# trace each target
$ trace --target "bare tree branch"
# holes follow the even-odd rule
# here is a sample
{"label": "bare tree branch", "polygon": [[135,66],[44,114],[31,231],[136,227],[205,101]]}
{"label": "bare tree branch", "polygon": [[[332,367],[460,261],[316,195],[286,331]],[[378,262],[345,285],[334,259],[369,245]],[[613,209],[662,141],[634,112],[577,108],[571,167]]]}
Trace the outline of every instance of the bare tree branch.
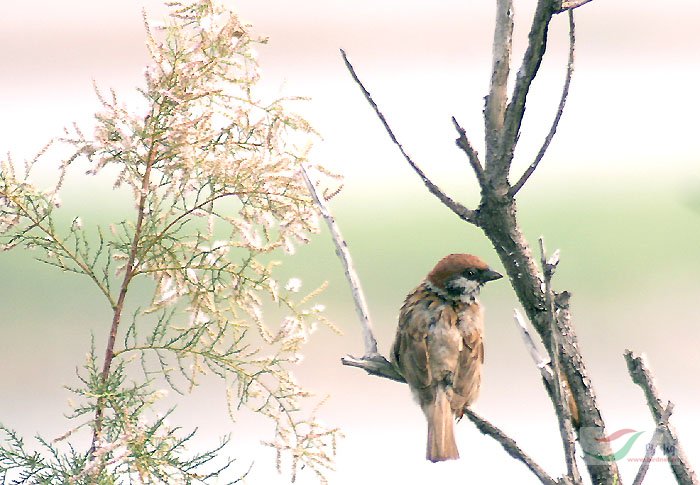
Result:
{"label": "bare tree branch", "polygon": [[559,261],[559,250],[555,251],[551,258],[547,259],[544,238],[540,237],[539,242],[541,257],[541,264],[544,276],[545,292],[545,299],[547,310],[550,320],[551,337],[550,344],[551,365],[553,369],[553,389],[554,403],[558,420],[567,468],[567,476],[575,483],[582,483],[580,474],[576,463],[575,446],[575,435],[572,424],[572,412],[570,408],[568,394],[571,390],[563,385],[564,377],[561,370],[560,357],[561,348],[560,339],[561,335],[557,321],[554,303],[554,296],[551,285],[551,281]]}
{"label": "bare tree branch", "polygon": [[[624,354],[629,373],[634,383],[641,387],[645,395],[647,402],[657,427],[663,423],[664,408],[655,385],[653,377],[644,357],[635,354],[627,349]],[[678,483],[682,485],[699,485],[698,479],[679,441],[675,428],[669,422],[664,427],[664,445],[663,449],[673,473]]]}
{"label": "bare tree branch", "polygon": [[661,444],[664,433],[664,428],[667,428],[669,419],[674,406],[669,400],[665,409],[662,414],[660,421],[656,428],[651,440],[646,448],[646,453],[643,461],[634,480],[633,485],[641,485],[646,475],[651,461],[655,454],[657,446]]}
{"label": "bare tree branch", "polygon": [[547,150],[555,134],[562,116],[568,95],[571,81],[574,69],[575,39],[575,26],[573,10],[569,10],[569,51],[566,75],[561,97],[554,120],[543,144],[537,154],[534,160],[516,183],[509,189],[509,195],[514,196],[523,186],[528,179],[534,172]]}
{"label": "bare tree branch", "polygon": [[302,162],[301,167],[301,173],[305,181],[310,193],[320,212],[327,224],[335,244],[336,252],[343,265],[346,277],[351,288],[357,314],[359,318],[363,335],[365,356],[378,356],[377,342],[373,334],[372,325],[367,304],[361,286],[359,278],[355,270],[347,244],[343,238],[339,228],[325,203],[325,200],[319,196],[314,183],[311,180],[304,164]]}
{"label": "bare tree branch", "polygon": [[525,464],[538,478],[544,485],[557,485],[558,482],[551,477],[530,457],[521,449],[513,439],[509,437],[498,428],[468,408],[464,408],[464,413],[475,425],[482,434],[489,436],[501,444],[504,449],[509,455]]}
{"label": "bare tree branch", "polygon": [[364,369],[368,374],[393,380],[398,382],[405,383],[405,379],[401,376],[393,365],[383,356],[379,354],[362,357],[364,358],[356,358],[350,355],[341,358],[341,364],[349,366]]}
{"label": "bare tree branch", "polygon": [[549,23],[554,12],[555,0],[539,0],[537,5],[528,39],[528,45],[520,68],[518,72],[511,100],[506,109],[505,120],[501,142],[503,150],[499,153],[501,161],[498,165],[503,167],[501,176],[507,176],[517,141],[525,109],[525,103],[531,84],[537,73],[546,50],[546,45]]}
{"label": "bare tree branch", "polygon": [[444,193],[438,186],[434,184],[416,164],[406,152],[395,136],[386,119],[357,75],[344,50],[342,48],[340,51],[346,66],[350,72],[353,79],[361,89],[366,99],[377,115],[394,144],[396,144],[404,158],[421,179],[430,192],[434,195],[446,206],[462,219],[476,225],[476,212],[455,201]]}
{"label": "bare tree branch", "polygon": [[560,7],[554,13],[561,13],[565,11],[571,11],[588,3],[593,0],[579,0],[577,1],[562,1]]}
{"label": "bare tree branch", "polygon": [[551,360],[542,356],[539,352],[535,343],[530,333],[520,312],[516,308],[514,311],[514,319],[519,330],[524,343],[530,354],[535,364],[539,370],[544,380],[552,385],[554,380],[552,368],[550,364]]}
{"label": "bare tree branch", "polygon": [[512,46],[513,20],[513,9],[512,0],[496,0],[496,25],[494,31],[492,58],[492,71],[488,96],[486,100],[484,113],[487,156],[486,161],[486,173],[489,180],[493,182],[494,176],[502,174],[503,160],[501,156],[502,131],[504,126],[507,100],[507,85],[510,68],[510,58]]}
{"label": "bare tree branch", "polygon": [[467,137],[466,132],[459,124],[454,116],[451,119],[459,135],[456,141],[457,146],[465,152],[478,180],[480,188],[485,185],[485,178],[483,169],[478,154],[469,141]]}

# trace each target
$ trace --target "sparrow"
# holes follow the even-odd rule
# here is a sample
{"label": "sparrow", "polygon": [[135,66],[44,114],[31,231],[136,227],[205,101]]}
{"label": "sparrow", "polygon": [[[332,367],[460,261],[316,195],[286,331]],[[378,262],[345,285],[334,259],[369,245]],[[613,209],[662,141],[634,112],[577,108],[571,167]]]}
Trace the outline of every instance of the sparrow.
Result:
{"label": "sparrow", "polygon": [[454,436],[454,418],[460,419],[463,415],[465,407],[471,405],[479,394],[484,351],[483,307],[478,300],[480,289],[486,283],[503,277],[478,257],[470,254],[450,254],[439,261],[425,279],[406,298],[400,311],[398,327],[390,356],[392,363],[408,384],[415,399],[421,407],[428,424],[426,459],[435,462],[460,458]]}

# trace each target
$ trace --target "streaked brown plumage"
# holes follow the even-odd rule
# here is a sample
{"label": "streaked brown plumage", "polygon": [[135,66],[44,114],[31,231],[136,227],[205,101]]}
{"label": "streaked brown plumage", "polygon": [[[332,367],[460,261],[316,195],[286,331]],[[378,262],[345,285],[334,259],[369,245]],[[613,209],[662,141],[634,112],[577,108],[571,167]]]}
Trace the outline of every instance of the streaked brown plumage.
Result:
{"label": "streaked brown plumage", "polygon": [[481,367],[484,358],[483,339],[483,310],[477,299],[481,286],[488,281],[501,278],[500,274],[493,271],[478,257],[467,254],[451,254],[440,260],[422,283],[408,295],[400,311],[397,333],[391,352],[391,360],[407,382],[414,396],[422,408],[428,423],[426,458],[432,462],[459,458],[454,436],[454,417],[461,418],[465,407],[470,405],[478,396],[481,379]]}

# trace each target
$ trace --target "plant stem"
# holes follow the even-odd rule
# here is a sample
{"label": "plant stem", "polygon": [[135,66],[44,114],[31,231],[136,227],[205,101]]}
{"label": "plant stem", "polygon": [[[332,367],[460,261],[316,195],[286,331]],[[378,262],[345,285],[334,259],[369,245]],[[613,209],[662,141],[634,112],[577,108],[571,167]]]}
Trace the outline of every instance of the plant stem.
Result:
{"label": "plant stem", "polygon": [[[134,275],[135,264],[145,215],[145,207],[149,189],[151,170],[156,157],[156,142],[154,138],[151,144],[140,190],[137,219],[129,255],[119,293],[116,303],[113,307],[113,317],[101,375],[103,386],[107,381],[115,354],[114,349],[128,287]],[[89,454],[92,456],[95,450],[97,440],[102,429],[102,421],[105,403],[103,398],[98,398],[92,442]]]}

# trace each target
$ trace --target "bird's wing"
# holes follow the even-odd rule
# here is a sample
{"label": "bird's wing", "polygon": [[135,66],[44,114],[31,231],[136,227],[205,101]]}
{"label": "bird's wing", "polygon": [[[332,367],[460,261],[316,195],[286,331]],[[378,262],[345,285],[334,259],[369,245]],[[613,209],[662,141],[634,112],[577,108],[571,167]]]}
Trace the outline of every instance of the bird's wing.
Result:
{"label": "bird's wing", "polygon": [[430,319],[429,313],[425,311],[424,304],[412,301],[421,297],[414,292],[407,299],[400,313],[396,337],[392,350],[392,359],[411,388],[418,389],[426,388],[431,385],[432,377],[430,371],[427,342],[427,336]]}
{"label": "bird's wing", "polygon": [[464,406],[468,406],[475,400],[479,393],[481,380],[481,368],[484,358],[484,350],[482,334],[480,330],[475,328],[463,333],[463,348],[460,354],[458,367],[453,384],[453,388],[455,395],[450,403],[457,418],[461,418]]}
{"label": "bird's wing", "polygon": [[478,361],[482,365],[484,361],[484,350],[482,332],[476,329],[473,329],[465,334],[464,335],[464,347],[463,352],[469,359]]}

